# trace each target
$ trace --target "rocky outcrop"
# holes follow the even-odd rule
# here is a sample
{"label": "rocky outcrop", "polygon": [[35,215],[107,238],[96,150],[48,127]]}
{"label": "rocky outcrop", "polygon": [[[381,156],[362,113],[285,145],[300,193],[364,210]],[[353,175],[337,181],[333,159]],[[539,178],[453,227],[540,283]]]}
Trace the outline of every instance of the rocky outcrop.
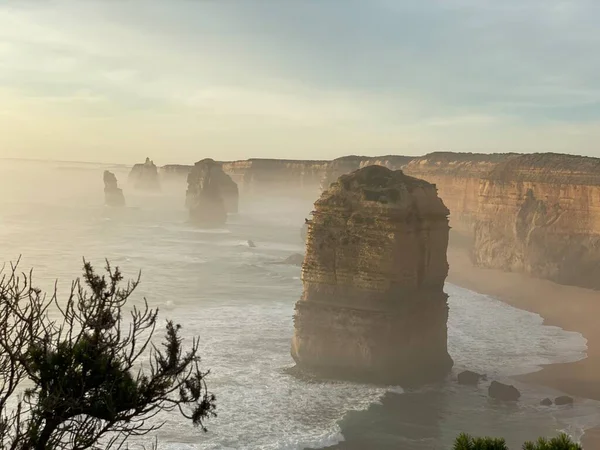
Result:
{"label": "rocky outcrop", "polygon": [[132,183],[135,188],[139,190],[152,191],[156,191],[160,190],[160,184],[157,165],[155,165],[153,161],[148,158],[147,157],[145,163],[134,165],[129,175],[129,182]]}
{"label": "rocky outcrop", "polygon": [[574,399],[572,397],[568,396],[560,396],[556,398],[555,399],[554,403],[558,406],[571,405],[574,403]]}
{"label": "rocky outcrop", "polygon": [[480,380],[485,380],[487,376],[471,371],[467,370],[458,374],[457,379],[458,383],[462,385],[477,385]]}
{"label": "rocky outcrop", "polygon": [[116,177],[111,171],[105,170],[103,176],[104,185],[105,201],[106,206],[121,207],[125,206],[125,198],[122,190],[118,186],[118,182]]}
{"label": "rocky outcrop", "polygon": [[369,166],[342,177],[320,196],[309,224],[306,252],[302,273],[303,295],[296,305],[294,321],[295,329],[291,352],[299,368],[316,374],[338,378],[354,378],[383,383],[421,382],[443,377],[453,365],[447,350],[447,295],[442,291],[448,271],[446,252],[448,241],[448,211],[438,196],[434,185],[381,166]]}
{"label": "rocky outcrop", "polygon": [[225,225],[227,218],[227,204],[224,198],[223,191],[224,177],[228,176],[221,171],[220,165],[211,160],[202,160],[195,165],[188,177],[188,189],[186,195],[186,205],[189,211],[190,221],[195,224],[206,227],[219,227]]}
{"label": "rocky outcrop", "polygon": [[201,191],[207,182],[214,183],[224,204],[225,209],[227,213],[238,213],[239,196],[238,187],[236,183],[232,180],[230,176],[223,172],[221,164],[211,159],[203,159],[195,164],[194,168],[190,172],[188,176],[188,188],[186,194],[186,204],[190,209],[190,206],[195,204],[196,200],[200,195]]}
{"label": "rocky outcrop", "polygon": [[527,273],[537,277],[549,279],[560,283],[600,289],[600,159],[558,154],[531,154],[513,158],[499,165],[482,179],[479,194],[479,204],[475,228],[474,261],[480,266]]}
{"label": "rocky outcrop", "polygon": [[410,161],[403,170],[409,175],[423,179],[437,186],[439,195],[450,210],[450,226],[456,231],[471,238],[473,232],[473,228],[476,221],[479,202],[479,187],[481,178],[485,176],[500,163],[518,156],[514,154],[485,154],[467,153],[435,152]]}
{"label": "rocky outcrop", "polygon": [[516,401],[520,398],[521,394],[517,388],[511,385],[504,384],[493,380],[488,389],[488,393],[489,397],[499,400],[504,401],[510,401],[508,402]]}

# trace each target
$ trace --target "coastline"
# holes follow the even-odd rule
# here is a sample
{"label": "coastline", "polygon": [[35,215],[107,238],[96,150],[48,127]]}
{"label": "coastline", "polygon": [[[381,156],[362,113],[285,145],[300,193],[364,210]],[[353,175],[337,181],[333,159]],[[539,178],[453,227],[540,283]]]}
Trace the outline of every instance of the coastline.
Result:
{"label": "coastline", "polygon": [[[597,323],[600,312],[600,292],[577,287],[560,285],[547,280],[533,278],[524,274],[503,272],[499,270],[478,268],[473,266],[466,248],[451,245],[448,249],[448,259],[450,267],[448,281],[456,285],[484,294],[492,296],[510,305],[542,316],[546,325],[557,326],[565,330],[581,333],[587,340],[587,358],[573,363],[552,364],[545,366],[539,371],[515,377],[518,381],[546,386],[576,397],[586,398],[600,401],[600,328]],[[600,448],[600,427],[586,431],[582,441],[585,448],[590,449]]]}

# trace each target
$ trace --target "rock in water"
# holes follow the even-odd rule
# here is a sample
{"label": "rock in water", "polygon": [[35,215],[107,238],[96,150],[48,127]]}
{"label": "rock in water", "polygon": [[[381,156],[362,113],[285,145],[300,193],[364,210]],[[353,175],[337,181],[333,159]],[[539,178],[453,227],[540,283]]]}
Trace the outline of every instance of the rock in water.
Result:
{"label": "rock in water", "polygon": [[144,164],[135,164],[129,175],[129,181],[133,183],[134,187],[139,190],[154,191],[160,191],[160,185],[158,169],[154,162],[147,157]]}
{"label": "rock in water", "polygon": [[194,199],[199,195],[199,191],[203,181],[207,177],[211,177],[211,182],[216,184],[218,188],[224,204],[227,213],[238,213],[239,193],[237,184],[233,181],[231,177],[222,171],[222,165],[209,158],[196,162],[194,167],[188,175],[188,187],[186,195],[186,206],[190,206],[189,202],[193,203]]}
{"label": "rock in water", "polygon": [[282,263],[284,264],[300,266],[302,266],[304,259],[304,255],[300,254],[294,254],[286,258]]}
{"label": "rock in water", "polygon": [[121,207],[125,206],[125,200],[123,192],[118,186],[118,182],[116,177],[113,173],[109,171],[105,171],[103,178],[104,182],[105,204],[108,206]]}
{"label": "rock in water", "polygon": [[488,390],[488,395],[492,398],[503,401],[517,401],[521,395],[518,389],[511,385],[507,385],[493,380]]}
{"label": "rock in water", "polygon": [[467,370],[460,373],[457,378],[459,384],[466,385],[478,385],[479,381],[486,378],[486,376]]}
{"label": "rock in water", "polygon": [[554,403],[558,406],[567,405],[573,404],[574,402],[573,398],[568,396],[560,396],[556,398]]}
{"label": "rock in water", "polygon": [[304,287],[302,298],[297,302],[294,320],[295,328],[291,351],[298,368],[326,377],[351,378],[384,383],[423,382],[443,378],[454,364],[447,350],[447,296],[442,290],[448,273],[447,250],[449,232],[448,219],[449,212],[437,195],[435,185],[380,166],[369,166],[341,177],[326,190],[316,202],[312,220],[308,222],[307,252],[304,262],[302,278]]}
{"label": "rock in water", "polygon": [[218,165],[212,160],[204,160],[195,164],[188,177],[188,187],[186,195],[186,206],[188,207],[191,221],[197,225],[209,227],[218,227],[222,226],[226,223],[227,215],[227,210],[222,189],[222,175],[226,176]]}
{"label": "rock in water", "polygon": [[540,403],[540,405],[545,406],[552,406],[553,404],[552,400],[548,398],[544,398]]}

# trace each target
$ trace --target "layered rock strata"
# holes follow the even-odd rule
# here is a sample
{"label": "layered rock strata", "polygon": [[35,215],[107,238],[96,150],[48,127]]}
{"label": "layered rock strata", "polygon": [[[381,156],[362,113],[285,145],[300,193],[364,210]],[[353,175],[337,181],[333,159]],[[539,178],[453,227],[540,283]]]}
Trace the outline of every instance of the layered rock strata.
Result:
{"label": "layered rock strata", "polygon": [[321,189],[325,190],[342,175],[347,174],[355,170],[371,165],[380,165],[393,170],[401,169],[414,158],[406,156],[391,155],[379,157],[368,157],[351,155],[332,160],[327,166],[324,174],[321,180]]}
{"label": "layered rock strata", "polygon": [[308,237],[302,273],[303,295],[296,305],[294,320],[295,329],[291,352],[299,368],[321,375],[339,378],[356,378],[368,381],[387,383],[419,382],[443,377],[453,364],[447,350],[447,329],[448,307],[443,287],[448,271],[446,252],[448,243],[448,210],[438,196],[434,185],[381,166],[369,166],[339,178],[316,202],[312,220],[308,224]]}
{"label": "layered rock strata", "polygon": [[121,207],[125,206],[125,198],[122,190],[118,186],[118,182],[116,176],[110,171],[106,170],[103,175],[104,187],[105,198],[105,202],[106,206]]}
{"label": "layered rock strata", "polygon": [[160,190],[160,184],[157,165],[156,167],[153,161],[146,157],[146,161],[142,164],[138,164],[134,165],[129,175],[129,182],[133,184],[135,188],[139,190],[154,191]]}
{"label": "layered rock strata", "polygon": [[479,205],[475,227],[474,261],[480,266],[522,272],[561,283],[600,289],[600,159],[558,154],[533,154],[519,156],[496,166],[481,182],[479,194]]}
{"label": "layered rock strata", "polygon": [[481,178],[485,176],[500,163],[519,155],[513,154],[487,154],[436,152],[411,160],[403,169],[406,174],[423,179],[437,186],[439,195],[450,210],[450,225],[453,230],[466,236],[472,237],[474,224],[477,219],[479,203],[479,187]]}
{"label": "layered rock strata", "polygon": [[235,209],[237,212],[237,185],[235,189],[235,198],[232,194],[233,190],[231,183],[235,184],[222,170],[220,164],[208,159],[197,162],[194,167],[188,175],[188,187],[186,195],[186,205],[189,211],[190,219],[195,224],[208,227],[216,227],[223,226],[226,222],[228,209]]}

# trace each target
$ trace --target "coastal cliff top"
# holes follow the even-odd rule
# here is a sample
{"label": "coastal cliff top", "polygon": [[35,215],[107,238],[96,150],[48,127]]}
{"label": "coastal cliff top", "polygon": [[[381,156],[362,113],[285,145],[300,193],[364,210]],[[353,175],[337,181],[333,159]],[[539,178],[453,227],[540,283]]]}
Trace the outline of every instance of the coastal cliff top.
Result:
{"label": "coastal cliff top", "polygon": [[499,164],[483,178],[488,180],[501,181],[522,181],[565,184],[600,185],[600,158],[589,157],[552,153],[537,153],[533,154],[522,155]]}
{"label": "coastal cliff top", "polygon": [[419,212],[429,214],[446,215],[450,213],[437,195],[437,189],[434,185],[423,180],[406,175],[400,170],[393,171],[383,166],[373,165],[355,171],[349,174],[343,175],[326,190],[315,204],[316,208],[329,206],[355,209],[361,205],[365,207],[375,207],[406,211],[416,206]]}
{"label": "coastal cliff top", "polygon": [[437,173],[441,175],[481,177],[482,173],[486,174],[498,164],[520,156],[515,153],[489,154],[471,153],[434,152],[421,157],[415,158],[407,164],[406,169],[407,173]]}

